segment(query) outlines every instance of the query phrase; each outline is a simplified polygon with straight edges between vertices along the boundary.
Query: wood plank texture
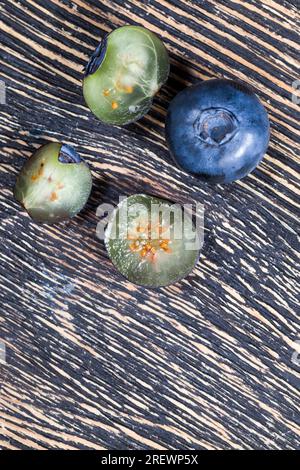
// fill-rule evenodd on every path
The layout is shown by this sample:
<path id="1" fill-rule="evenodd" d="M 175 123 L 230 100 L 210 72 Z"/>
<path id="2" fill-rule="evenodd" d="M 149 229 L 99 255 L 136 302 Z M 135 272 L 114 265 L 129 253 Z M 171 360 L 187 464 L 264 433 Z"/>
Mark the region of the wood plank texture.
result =
<path id="1" fill-rule="evenodd" d="M 1 78 L 6 83 L 7 105 L 0 105 L 0 304 L 0 341 L 6 345 L 6 364 L 0 364 L 0 449 L 299 449 L 300 359 L 299 290 L 299 108 L 292 83 L 299 78 L 299 1 L 275 0 L 210 0 L 206 1 L 126 0 L 0 0 Z M 254 173 L 242 181 L 229 185 L 207 186 L 171 165 L 164 137 L 164 121 L 168 104 L 178 91 L 199 80 L 221 77 L 242 79 L 256 90 L 270 115 L 272 134 L 268 155 Z M 199 201 L 205 205 L 205 241 L 199 264 L 190 276 L 176 285 L 151 291 L 133 285 L 122 278 L 111 265 L 102 243 L 96 238 L 96 207 L 102 202 L 117 202 L 119 195 L 145 191 L 180 202 Z M 85 106 L 81 90 L 82 68 L 102 35 L 123 24 L 141 24 L 162 37 L 171 55 L 171 77 L 156 98 L 150 113 L 139 122 L 122 128 L 106 126 L 96 120 Z M 11 195 L 16 176 L 26 159 L 40 144 L 57 140 L 72 144 L 91 166 L 94 179 L 93 193 L 85 211 L 68 223 L 55 226 L 39 226 L 30 221 Z"/>

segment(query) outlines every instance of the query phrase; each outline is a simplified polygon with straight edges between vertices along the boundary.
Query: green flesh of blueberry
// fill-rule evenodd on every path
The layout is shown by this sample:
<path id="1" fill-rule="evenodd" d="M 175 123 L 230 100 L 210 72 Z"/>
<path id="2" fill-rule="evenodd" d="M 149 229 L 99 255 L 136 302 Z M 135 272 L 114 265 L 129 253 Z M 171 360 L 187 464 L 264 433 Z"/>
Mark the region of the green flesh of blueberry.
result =
<path id="1" fill-rule="evenodd" d="M 73 217 L 83 209 L 89 197 L 92 186 L 92 180 L 91 173 L 87 165 L 79 156 L 72 147 L 58 143 L 50 143 L 38 149 L 30 159 L 25 164 L 18 176 L 14 192 L 15 197 L 22 205 L 33 219 L 38 222 L 45 223 L 55 223 L 67 220 Z"/>
<path id="2" fill-rule="evenodd" d="M 134 26 L 125 26 L 115 30 L 105 37 L 92 56 L 85 70 L 85 75 L 83 83 L 83 91 L 85 100 L 89 108 L 102 122 L 117 125 L 123 125 L 135 121 L 147 113 L 151 106 L 153 97 L 168 78 L 169 70 L 169 58 L 165 46 L 157 36 L 145 28 Z"/>
<path id="3" fill-rule="evenodd" d="M 106 229 L 105 238 L 105 244 L 109 255 L 116 268 L 130 281 L 136 284 L 151 287 L 159 287 L 171 284 L 187 276 L 194 267 L 199 258 L 199 237 L 192 222 L 183 224 L 183 212 L 182 208 L 167 201 L 150 196 L 139 194 L 128 197 L 122 201 L 115 210 Z"/>

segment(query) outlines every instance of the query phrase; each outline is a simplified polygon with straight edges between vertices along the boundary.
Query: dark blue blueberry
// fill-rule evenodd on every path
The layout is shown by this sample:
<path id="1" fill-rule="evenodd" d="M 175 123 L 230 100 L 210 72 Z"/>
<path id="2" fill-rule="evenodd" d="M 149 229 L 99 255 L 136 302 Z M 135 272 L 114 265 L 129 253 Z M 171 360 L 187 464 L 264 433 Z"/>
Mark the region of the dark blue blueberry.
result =
<path id="1" fill-rule="evenodd" d="M 86 77 L 96 72 L 100 66 L 103 61 L 106 54 L 107 46 L 107 34 L 101 41 L 94 52 L 91 56 L 88 63 L 85 68 L 84 71 L 84 76 Z"/>
<path id="2" fill-rule="evenodd" d="M 224 79 L 212 79 L 185 89 L 176 96 L 171 103 L 168 112 L 166 122 L 166 137 L 172 157 L 181 168 L 205 181 L 215 183 L 228 183 L 243 178 L 253 170 L 262 159 L 268 147 L 270 132 L 268 115 L 260 101 L 253 91 L 241 83 Z"/>

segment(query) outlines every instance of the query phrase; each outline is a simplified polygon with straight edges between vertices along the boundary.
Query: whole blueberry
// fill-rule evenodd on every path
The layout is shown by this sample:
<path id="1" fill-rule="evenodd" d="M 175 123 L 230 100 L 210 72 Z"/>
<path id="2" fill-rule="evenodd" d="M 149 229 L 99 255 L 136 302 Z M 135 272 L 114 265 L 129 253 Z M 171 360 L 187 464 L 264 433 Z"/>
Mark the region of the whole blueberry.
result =
<path id="1" fill-rule="evenodd" d="M 166 138 L 172 156 L 177 164 L 186 171 L 195 175 L 204 181 L 215 183 L 228 183 L 243 178 L 256 168 L 263 157 L 268 147 L 270 132 L 269 120 L 266 110 L 254 92 L 240 82 L 223 79 L 212 79 L 187 88 L 178 94 L 172 101 L 169 107 L 166 122 Z"/>

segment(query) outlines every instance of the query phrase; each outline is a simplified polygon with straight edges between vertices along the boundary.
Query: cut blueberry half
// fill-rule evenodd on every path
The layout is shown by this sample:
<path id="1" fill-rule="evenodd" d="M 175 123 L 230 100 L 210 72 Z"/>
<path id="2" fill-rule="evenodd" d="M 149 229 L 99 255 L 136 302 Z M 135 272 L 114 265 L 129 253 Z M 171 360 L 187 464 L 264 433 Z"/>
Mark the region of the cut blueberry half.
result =
<path id="1" fill-rule="evenodd" d="M 107 226 L 105 233 L 105 244 L 110 258 L 117 269 L 131 282 L 148 287 L 159 287 L 171 284 L 187 276 L 195 266 L 199 258 L 200 250 L 200 239 L 192 219 L 180 205 L 148 195 L 138 194 L 125 198 L 114 211 Z"/>
<path id="2" fill-rule="evenodd" d="M 147 113 L 151 106 L 153 97 L 168 78 L 169 70 L 169 59 L 167 51 L 161 40 L 152 32 L 142 27 L 136 26 L 125 26 L 116 29 L 104 38 L 91 57 L 85 69 L 85 74 L 83 84 L 83 92 L 86 103 L 93 113 L 102 121 L 109 124 L 122 125 L 135 121 Z"/>
<path id="3" fill-rule="evenodd" d="M 23 167 L 17 179 L 14 193 L 15 197 L 22 205 L 33 219 L 38 222 L 45 223 L 55 223 L 70 219 L 82 210 L 88 200 L 92 186 L 92 176 L 89 168 L 74 149 L 68 145 L 63 145 L 59 143 L 50 143 L 39 148 L 29 159 Z"/>

